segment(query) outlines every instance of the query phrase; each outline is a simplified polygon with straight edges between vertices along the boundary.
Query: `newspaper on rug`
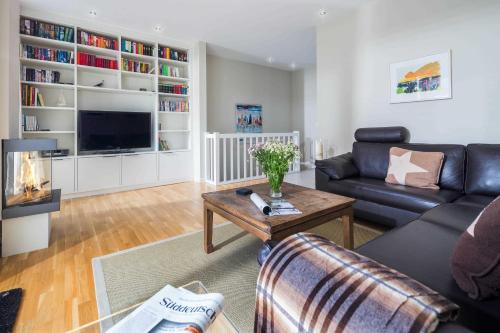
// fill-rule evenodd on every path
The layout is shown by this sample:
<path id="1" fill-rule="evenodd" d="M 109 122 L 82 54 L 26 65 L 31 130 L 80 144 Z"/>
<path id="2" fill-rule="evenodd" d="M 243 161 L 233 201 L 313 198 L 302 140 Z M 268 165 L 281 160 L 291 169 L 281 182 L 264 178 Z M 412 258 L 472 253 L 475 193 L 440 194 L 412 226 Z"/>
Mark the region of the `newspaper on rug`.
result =
<path id="1" fill-rule="evenodd" d="M 143 333 L 150 332 L 154 333 L 167 332 L 182 332 L 201 333 L 206 332 L 208 328 L 222 311 L 223 301 L 223 295 L 218 293 L 200 294 L 196 294 L 187 290 L 167 285 L 156 294 L 110 329 L 107 333 Z"/>

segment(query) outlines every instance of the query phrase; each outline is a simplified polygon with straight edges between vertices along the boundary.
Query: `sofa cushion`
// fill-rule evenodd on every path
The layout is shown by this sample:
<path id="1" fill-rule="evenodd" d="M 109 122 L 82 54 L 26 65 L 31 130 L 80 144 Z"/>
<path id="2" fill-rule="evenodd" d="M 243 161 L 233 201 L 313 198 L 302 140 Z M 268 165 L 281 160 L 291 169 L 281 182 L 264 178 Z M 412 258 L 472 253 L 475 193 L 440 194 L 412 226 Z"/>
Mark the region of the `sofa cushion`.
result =
<path id="1" fill-rule="evenodd" d="M 495 199 L 495 197 L 493 196 L 489 196 L 477 195 L 467 194 L 457 199 L 454 203 L 464 205 L 468 205 L 477 206 L 481 208 L 485 207 Z"/>
<path id="2" fill-rule="evenodd" d="M 445 156 L 439 184 L 440 188 L 458 191 L 463 191 L 464 186 L 465 152 L 465 147 L 461 145 L 418 144 L 408 144 L 356 142 L 353 145 L 353 162 L 358 169 L 361 177 L 366 177 L 380 179 L 385 179 L 387 173 L 389 162 L 389 151 L 391 147 L 397 147 L 410 150 L 429 152 L 442 152 Z"/>
<path id="3" fill-rule="evenodd" d="M 385 181 L 392 184 L 397 184 L 411 186 L 420 188 L 439 189 L 438 182 L 439 184 L 440 172 L 444 158 L 444 154 L 440 152 L 422 152 L 403 149 L 402 148 L 392 147 L 390 150 L 390 161 L 387 174 Z"/>
<path id="4" fill-rule="evenodd" d="M 466 186 L 465 190 L 467 194 L 474 194 L 494 196 L 500 195 L 500 144 L 472 144 L 467 146 L 467 163 Z"/>
<path id="5" fill-rule="evenodd" d="M 464 205 L 453 203 L 443 204 L 424 213 L 420 218 L 422 220 L 451 228 L 458 232 L 463 232 L 466 230 L 482 211 L 482 207 L 475 205 Z"/>
<path id="6" fill-rule="evenodd" d="M 321 160 L 316 160 L 315 163 L 316 168 L 322 171 L 330 177 L 330 179 L 338 180 L 350 177 L 357 176 L 359 172 L 352 162 L 352 153 L 347 153 L 327 159 Z"/>
<path id="7" fill-rule="evenodd" d="M 330 190 L 335 193 L 355 198 L 389 206 L 404 209 L 418 213 L 422 213 L 440 204 L 451 202 L 458 198 L 461 194 L 458 192 L 447 190 L 434 190 L 417 188 L 401 185 L 397 185 L 389 184 L 382 180 L 370 178 L 360 178 L 352 178 L 336 181 L 330 181 Z"/>
<path id="8" fill-rule="evenodd" d="M 454 247 L 461 233 L 450 228 L 421 220 L 416 220 L 402 227 L 392 230 L 360 247 L 356 251 L 377 261 L 401 272 L 425 284 L 462 307 L 459 321 L 476 330 L 485 330 L 492 325 L 500 325 L 500 299 L 488 300 L 480 302 L 471 299 L 456 284 L 451 273 L 450 263 Z"/>
<path id="9" fill-rule="evenodd" d="M 498 197 L 480 213 L 478 217 L 462 235 L 457 244 L 452 259 L 452 273 L 458 285 L 473 299 L 484 299 L 492 297 L 500 298 L 500 197 Z"/>

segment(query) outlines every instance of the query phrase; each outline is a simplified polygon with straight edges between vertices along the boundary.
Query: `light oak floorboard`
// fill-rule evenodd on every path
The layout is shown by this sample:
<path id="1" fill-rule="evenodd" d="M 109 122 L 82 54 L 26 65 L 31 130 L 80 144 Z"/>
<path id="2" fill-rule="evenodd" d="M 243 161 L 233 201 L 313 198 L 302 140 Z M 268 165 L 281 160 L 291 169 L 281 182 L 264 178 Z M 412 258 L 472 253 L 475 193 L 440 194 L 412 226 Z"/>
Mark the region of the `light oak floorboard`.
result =
<path id="1" fill-rule="evenodd" d="M 75 328 L 97 319 L 97 311 L 91 262 L 92 258 L 186 233 L 203 229 L 203 203 L 201 197 L 202 193 L 215 190 L 214 186 L 202 183 L 189 182 L 178 184 L 82 198 L 63 200 L 60 213 L 53 213 L 50 246 L 46 249 L 0 259 L 0 290 L 23 287 L 24 293 L 22 303 L 14 332 L 61 332 Z M 263 182 L 259 180 L 249 182 L 216 187 L 224 189 Z M 213 223 L 218 224 L 224 221 L 215 214 Z"/>

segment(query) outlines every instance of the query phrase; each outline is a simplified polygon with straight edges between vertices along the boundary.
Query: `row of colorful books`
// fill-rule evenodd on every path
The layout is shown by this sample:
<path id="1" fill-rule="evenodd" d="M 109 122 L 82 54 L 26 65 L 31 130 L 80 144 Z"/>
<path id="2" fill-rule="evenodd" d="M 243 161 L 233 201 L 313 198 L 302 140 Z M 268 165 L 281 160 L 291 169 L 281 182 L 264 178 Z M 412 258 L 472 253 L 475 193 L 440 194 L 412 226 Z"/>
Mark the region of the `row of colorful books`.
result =
<path id="1" fill-rule="evenodd" d="M 176 84 L 159 84 L 158 88 L 159 92 L 165 93 L 178 94 L 182 94 L 187 95 L 188 93 L 188 88 L 186 85 Z"/>
<path id="2" fill-rule="evenodd" d="M 39 126 L 37 121 L 37 117 L 35 116 L 23 115 L 22 125 L 23 127 L 23 131 L 37 131 L 39 130 Z"/>
<path id="3" fill-rule="evenodd" d="M 113 38 L 108 37 L 95 34 L 95 33 L 79 30 L 77 37 L 77 41 L 79 44 L 114 50 L 118 50 L 118 40 Z"/>
<path id="4" fill-rule="evenodd" d="M 133 72 L 142 73 L 149 73 L 150 69 L 150 64 L 131 60 L 122 58 L 121 62 L 122 66 L 121 65 L 122 70 Z"/>
<path id="5" fill-rule="evenodd" d="M 60 73 L 59 71 L 44 69 L 27 68 L 26 66 L 23 66 L 21 76 L 23 81 L 29 81 L 47 83 L 59 83 L 60 79 Z"/>
<path id="6" fill-rule="evenodd" d="M 74 28 L 49 23 L 41 22 L 40 21 L 27 18 L 21 18 L 20 23 L 20 33 L 23 34 L 32 36 L 45 38 L 69 42 L 73 42 L 74 34 Z"/>
<path id="7" fill-rule="evenodd" d="M 144 43 L 129 40 L 123 39 L 121 41 L 121 51 L 136 54 L 149 56 L 153 56 L 154 54 L 154 46 L 144 44 Z"/>
<path id="8" fill-rule="evenodd" d="M 82 52 L 78 52 L 77 55 L 77 64 L 80 65 L 103 68 L 112 69 L 118 69 L 118 64 L 117 60 L 113 59 L 110 59 L 90 54 Z"/>
<path id="9" fill-rule="evenodd" d="M 160 100 L 159 107 L 159 111 L 166 112 L 189 112 L 189 104 L 187 100 L 176 101 L 170 100 Z"/>
<path id="10" fill-rule="evenodd" d="M 70 64 L 74 63 L 74 55 L 73 51 L 62 50 L 58 49 L 45 48 L 41 47 L 36 47 L 29 45 L 21 45 L 21 56 L 25 58 L 40 60 L 57 62 Z"/>
<path id="11" fill-rule="evenodd" d="M 22 104 L 24 106 L 45 106 L 45 102 L 43 96 L 39 91 L 39 89 L 30 85 L 24 84 L 23 84 L 21 88 L 21 92 Z"/>
<path id="12" fill-rule="evenodd" d="M 175 77 L 183 77 L 181 74 L 181 69 L 177 67 L 165 64 L 160 64 L 159 67 L 159 71 L 160 75 Z"/>
<path id="13" fill-rule="evenodd" d="M 186 51 L 177 50 L 169 47 L 159 47 L 158 52 L 158 57 L 160 58 L 173 60 L 187 62 L 188 60 L 188 55 Z"/>

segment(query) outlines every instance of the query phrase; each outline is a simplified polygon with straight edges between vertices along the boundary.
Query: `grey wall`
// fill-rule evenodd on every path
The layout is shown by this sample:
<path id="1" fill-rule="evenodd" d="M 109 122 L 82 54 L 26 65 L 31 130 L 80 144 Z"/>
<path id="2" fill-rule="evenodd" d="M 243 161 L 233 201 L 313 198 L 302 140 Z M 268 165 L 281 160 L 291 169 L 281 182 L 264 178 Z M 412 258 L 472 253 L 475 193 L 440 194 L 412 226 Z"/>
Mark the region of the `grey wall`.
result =
<path id="1" fill-rule="evenodd" d="M 419 1 L 375 0 L 363 6 L 347 18 L 317 28 L 318 117 L 319 136 L 328 140 L 331 154 L 339 154 L 350 150 L 353 139 L 353 132 L 357 127 L 401 125 L 410 128 L 413 142 L 461 143 L 482 142 L 500 143 L 500 100 L 497 95 L 500 90 L 500 44 L 497 39 L 500 34 L 500 0 L 423 0 Z M 389 104 L 389 64 L 447 51 L 452 51 L 452 82 L 453 98 L 448 100 L 395 104 Z"/>
<path id="2" fill-rule="evenodd" d="M 211 55 L 207 55 L 207 130 L 211 132 L 235 133 L 235 105 L 239 103 L 256 104 L 261 104 L 263 108 L 263 132 L 289 132 L 293 130 L 291 117 L 292 103 L 292 74 L 288 71 L 227 59 Z"/>

